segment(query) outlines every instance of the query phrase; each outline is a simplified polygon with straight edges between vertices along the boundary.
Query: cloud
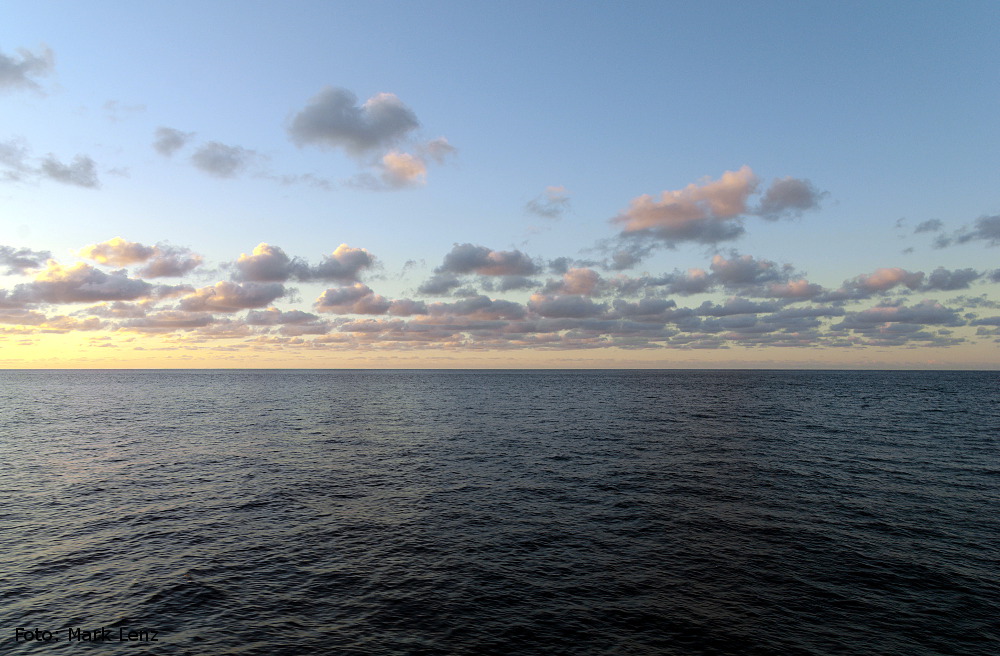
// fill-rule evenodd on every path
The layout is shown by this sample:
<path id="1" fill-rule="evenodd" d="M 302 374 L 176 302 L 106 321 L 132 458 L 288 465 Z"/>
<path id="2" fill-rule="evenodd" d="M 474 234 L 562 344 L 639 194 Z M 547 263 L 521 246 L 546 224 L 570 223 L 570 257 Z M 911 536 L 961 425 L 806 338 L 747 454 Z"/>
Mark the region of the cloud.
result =
<path id="1" fill-rule="evenodd" d="M 530 298 L 528 304 L 529 309 L 541 316 L 549 318 L 580 318 L 597 316 L 603 313 L 607 306 L 603 304 L 596 304 L 590 299 L 582 296 L 572 295 L 559 295 L 551 296 L 543 294 L 533 294 Z"/>
<path id="2" fill-rule="evenodd" d="M 185 275 L 202 264 L 203 258 L 187 249 L 157 244 L 154 248 L 154 257 L 148 261 L 146 266 L 136 272 L 145 278 L 178 277 Z"/>
<path id="3" fill-rule="evenodd" d="M 920 288 L 923 290 L 936 290 L 949 291 L 963 289 L 967 289 L 971 283 L 984 275 L 970 268 L 949 271 L 941 267 L 939 267 L 928 276 L 926 283 Z"/>
<path id="4" fill-rule="evenodd" d="M 270 305 L 273 301 L 285 295 L 288 291 L 279 283 L 264 283 L 248 282 L 240 284 L 227 281 L 221 281 L 212 286 L 201 288 L 179 300 L 179 309 L 188 312 L 233 312 L 244 309 L 258 308 Z"/>
<path id="5" fill-rule="evenodd" d="M 48 75 L 54 69 L 54 54 L 51 49 L 43 45 L 37 54 L 23 48 L 16 50 L 19 56 L 9 56 L 0 51 L 0 89 L 16 89 L 21 88 L 35 90 L 39 90 L 40 86 L 34 78 Z"/>
<path id="6" fill-rule="evenodd" d="M 237 279 L 241 280 L 261 282 L 283 282 L 294 279 L 304 282 L 313 281 L 356 281 L 362 270 L 375 266 L 375 258 L 367 250 L 342 244 L 317 265 L 310 265 L 302 258 L 291 258 L 279 247 L 262 242 L 253 251 L 251 255 L 242 254 L 234 265 Z"/>
<path id="7" fill-rule="evenodd" d="M 126 241 L 120 237 L 116 237 L 110 240 L 88 246 L 80 251 L 80 255 L 102 264 L 117 266 L 126 266 L 138 262 L 143 262 L 151 258 L 155 252 L 154 247 L 145 246 L 139 243 Z"/>
<path id="8" fill-rule="evenodd" d="M 318 311 L 331 313 L 373 315 L 389 314 L 399 316 L 408 316 L 414 314 L 427 314 L 427 309 L 424 303 L 407 299 L 397 300 L 390 300 L 373 292 L 369 287 L 361 283 L 356 283 L 350 286 L 328 289 L 315 301 L 315 306 Z"/>
<path id="9" fill-rule="evenodd" d="M 50 154 L 40 160 L 37 166 L 29 163 L 30 157 L 28 146 L 22 139 L 12 139 L 5 142 L 0 142 L 0 179 L 10 182 L 17 182 L 45 178 L 59 182 L 89 188 L 96 188 L 100 186 L 94 161 L 89 157 L 78 154 L 70 164 L 61 163 L 54 155 Z"/>
<path id="10" fill-rule="evenodd" d="M 95 162 L 89 157 L 81 155 L 77 155 L 71 164 L 64 164 L 58 161 L 53 155 L 49 154 L 42 161 L 40 171 L 42 175 L 58 182 L 89 188 L 96 188 L 100 186 L 97 175 Z"/>
<path id="11" fill-rule="evenodd" d="M 250 310 L 247 314 L 245 322 L 250 325 L 266 325 L 268 326 L 290 324 L 301 324 L 315 321 L 320 318 L 316 315 L 298 310 L 282 311 L 277 308 L 270 307 L 265 310 Z"/>
<path id="12" fill-rule="evenodd" d="M 962 244 L 974 241 L 985 241 L 990 246 L 1000 245 L 1000 215 L 980 216 L 971 227 L 966 226 L 956 232 L 951 236 L 939 235 L 933 242 L 933 248 L 944 248 L 956 244 Z"/>
<path id="13" fill-rule="evenodd" d="M 196 133 L 190 132 L 185 132 L 167 127 L 158 127 L 155 133 L 156 138 L 153 144 L 154 149 L 163 156 L 169 157 L 189 143 L 194 137 Z"/>
<path id="14" fill-rule="evenodd" d="M 555 220 L 561 218 L 569 208 L 569 198 L 567 190 L 561 186 L 548 186 L 543 193 L 528 201 L 525 206 L 526 211 L 530 213 L 543 218 Z"/>
<path id="15" fill-rule="evenodd" d="M 524 318 L 527 312 L 523 305 L 505 300 L 495 300 L 483 295 L 478 295 L 452 303 L 435 303 L 428 306 L 428 312 L 433 315 L 440 316 L 461 316 L 479 320 L 496 320 L 501 319 L 518 320 Z"/>
<path id="16" fill-rule="evenodd" d="M 31 269 L 41 268 L 44 262 L 51 257 L 51 253 L 47 251 L 36 251 L 25 248 L 16 249 L 9 246 L 0 246 L 0 267 L 6 267 L 5 272 L 6 275 L 22 274 Z"/>
<path id="17" fill-rule="evenodd" d="M 165 310 L 149 314 L 143 317 L 125 320 L 118 325 L 121 329 L 129 331 L 147 333 L 165 333 L 183 330 L 188 331 L 207 327 L 215 321 L 213 315 L 202 312 L 192 312 L 172 310 Z"/>
<path id="18" fill-rule="evenodd" d="M 773 283 L 767 286 L 766 296 L 777 298 L 782 298 L 792 300 L 801 300 L 814 298 L 825 291 L 821 285 L 810 283 L 804 279 L 799 279 L 790 281 L 786 283 Z"/>
<path id="19" fill-rule="evenodd" d="M 726 171 L 718 181 L 707 180 L 700 185 L 690 184 L 682 190 L 662 192 L 660 200 L 644 195 L 632 200 L 629 209 L 613 219 L 614 223 L 622 224 L 625 233 L 641 232 L 671 243 L 685 241 L 691 241 L 708 244 L 734 239 L 744 233 L 743 225 L 736 219 L 747 212 L 747 202 L 750 195 L 755 192 L 758 182 L 757 178 L 747 165 L 736 171 Z"/>
<path id="20" fill-rule="evenodd" d="M 932 219 L 920 223 L 914 228 L 913 233 L 915 234 L 927 232 L 935 232 L 941 230 L 943 227 L 943 222 L 936 219 Z"/>
<path id="21" fill-rule="evenodd" d="M 145 278 L 174 277 L 182 276 L 196 268 L 202 263 L 202 257 L 186 249 L 160 244 L 149 246 L 115 237 L 107 241 L 87 246 L 79 252 L 81 256 L 103 264 L 115 266 L 126 266 L 144 262 L 149 263 L 136 273 Z"/>
<path id="22" fill-rule="evenodd" d="M 771 261 L 765 260 L 758 260 L 749 255 L 738 255 L 734 252 L 728 260 L 721 255 L 714 255 L 710 266 L 716 281 L 728 286 L 734 286 L 751 285 L 772 282 L 785 282 L 788 278 L 791 267 L 782 267 Z"/>
<path id="23" fill-rule="evenodd" d="M 855 330 L 861 330 L 878 326 L 882 326 L 887 323 L 922 324 L 957 326 L 965 323 L 954 310 L 948 308 L 934 301 L 926 300 L 913 306 L 907 306 L 900 304 L 881 304 L 875 307 L 859 312 L 848 313 L 842 323 L 832 327 L 836 329 L 845 328 Z"/>
<path id="24" fill-rule="evenodd" d="M 294 116 L 288 129 L 291 140 L 298 146 L 311 145 L 333 148 L 341 148 L 351 155 L 359 157 L 370 153 L 385 151 L 401 141 L 420 125 L 413 112 L 392 93 L 381 93 L 371 97 L 362 105 L 358 105 L 358 99 L 353 93 L 345 89 L 327 86 L 311 99 L 305 108 Z"/>
<path id="25" fill-rule="evenodd" d="M 457 149 L 449 143 L 447 139 L 443 137 L 439 137 L 417 146 L 417 149 L 422 157 L 431 159 L 438 163 L 444 163 L 448 158 L 457 154 Z"/>
<path id="26" fill-rule="evenodd" d="M 776 220 L 782 218 L 797 217 L 806 211 L 818 208 L 821 197 L 826 196 L 825 192 L 819 192 L 809 180 L 798 179 L 790 177 L 774 180 L 761 199 L 760 205 L 756 213 L 763 218 L 770 220 Z"/>
<path id="27" fill-rule="evenodd" d="M 960 232 L 955 238 L 956 243 L 965 243 L 975 240 L 980 240 L 985 241 L 991 246 L 995 246 L 1000 245 L 1000 215 L 995 215 L 991 216 L 983 216 L 978 218 L 971 229 L 966 229 Z"/>
<path id="28" fill-rule="evenodd" d="M 16 287 L 14 296 L 35 303 L 69 303 L 126 300 L 133 300 L 153 295 L 157 288 L 145 281 L 128 277 L 124 270 L 107 273 L 82 262 L 67 268 L 50 259 L 45 269 L 38 272 L 33 281 Z"/>
<path id="29" fill-rule="evenodd" d="M 5 142 L 0 142 L 0 167 L 3 167 L 3 178 L 7 181 L 19 181 L 24 179 L 28 174 L 33 173 L 26 163 L 28 155 L 28 150 L 26 145 L 22 139 L 12 139 Z"/>
<path id="30" fill-rule="evenodd" d="M 239 146 L 230 146 L 213 141 L 200 146 L 191 157 L 191 161 L 197 168 L 210 175 L 220 178 L 231 178 L 243 172 L 247 167 L 259 157 L 255 151 L 245 149 Z"/>
<path id="31" fill-rule="evenodd" d="M 601 276 L 594 269 L 584 268 L 573 268 L 564 273 L 561 281 L 552 281 L 545 287 L 545 293 L 591 296 L 598 292 L 598 289 L 602 282 Z"/>
<path id="32" fill-rule="evenodd" d="M 721 317 L 735 315 L 746 314 L 769 313 L 778 311 L 781 307 L 781 303 L 760 303 L 739 297 L 733 297 L 726 300 L 722 306 L 708 301 L 703 302 L 701 306 L 695 309 L 696 314 L 703 316 Z"/>
<path id="33" fill-rule="evenodd" d="M 902 285 L 912 290 L 919 288 L 924 276 L 923 272 L 910 272 L 895 266 L 894 268 L 880 268 L 871 274 L 863 274 L 845 282 L 844 287 L 848 289 L 854 289 L 869 293 L 883 292 L 897 286 Z"/>
<path id="34" fill-rule="evenodd" d="M 382 181 L 387 187 L 394 188 L 423 185 L 426 181 L 426 166 L 423 160 L 411 154 L 396 151 L 392 151 L 383 156 L 381 163 L 382 171 L 381 175 Z"/>
<path id="35" fill-rule="evenodd" d="M 453 249 L 445 256 L 443 264 L 435 270 L 435 273 L 453 273 L 458 274 L 475 273 L 487 276 L 526 275 L 533 275 L 541 272 L 541 267 L 528 256 L 519 250 L 507 251 L 494 251 L 486 247 L 466 243 L 454 245 Z"/>
<path id="36" fill-rule="evenodd" d="M 461 286 L 462 282 L 458 275 L 450 273 L 440 273 L 434 275 L 419 286 L 417 292 L 424 295 L 438 296 L 447 294 L 452 290 Z"/>

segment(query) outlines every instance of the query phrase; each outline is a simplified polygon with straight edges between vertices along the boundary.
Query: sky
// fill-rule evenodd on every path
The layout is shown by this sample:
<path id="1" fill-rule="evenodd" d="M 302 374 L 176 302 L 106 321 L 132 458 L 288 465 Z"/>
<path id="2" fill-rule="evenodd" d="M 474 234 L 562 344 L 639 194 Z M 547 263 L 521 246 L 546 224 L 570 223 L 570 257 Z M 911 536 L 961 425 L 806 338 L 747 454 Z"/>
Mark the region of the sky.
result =
<path id="1" fill-rule="evenodd" d="M 889 368 L 1000 369 L 1000 40 L 1000 4 L 993 2 L 282 2 L 4 2 L 0 17 L 0 368 Z"/>

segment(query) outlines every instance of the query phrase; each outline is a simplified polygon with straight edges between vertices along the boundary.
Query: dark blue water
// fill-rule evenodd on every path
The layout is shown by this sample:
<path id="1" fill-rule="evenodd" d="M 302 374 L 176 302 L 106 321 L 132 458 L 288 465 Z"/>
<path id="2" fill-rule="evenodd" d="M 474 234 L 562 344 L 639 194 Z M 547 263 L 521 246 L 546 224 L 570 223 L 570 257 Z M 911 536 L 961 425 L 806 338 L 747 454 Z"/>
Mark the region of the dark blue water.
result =
<path id="1" fill-rule="evenodd" d="M 153 654 L 575 654 L 990 655 L 1000 654 L 1000 413 L 998 372 L 554 372 L 0 371 L 0 640 L 7 653 L 118 653 L 130 648 Z M 51 641 L 27 640 L 19 629 L 51 633 Z"/>

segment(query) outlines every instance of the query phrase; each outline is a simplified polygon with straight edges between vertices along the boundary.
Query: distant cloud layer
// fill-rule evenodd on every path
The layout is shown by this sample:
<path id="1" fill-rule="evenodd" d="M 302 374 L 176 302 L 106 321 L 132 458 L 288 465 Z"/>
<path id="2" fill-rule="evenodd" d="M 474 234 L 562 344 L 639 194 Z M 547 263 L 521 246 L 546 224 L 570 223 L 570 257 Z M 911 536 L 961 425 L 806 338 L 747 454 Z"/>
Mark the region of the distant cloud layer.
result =
<path id="1" fill-rule="evenodd" d="M 373 270 L 377 260 L 366 250 L 342 244 L 315 264 L 287 254 L 280 247 L 265 243 L 216 270 L 229 271 L 232 279 L 205 286 L 155 284 L 146 279 L 190 273 L 202 265 L 202 258 L 187 248 L 163 244 L 147 245 L 118 237 L 84 247 L 79 254 L 97 264 L 55 262 L 46 251 L 0 246 L 0 263 L 9 275 L 27 276 L 29 280 L 0 291 L 0 337 L 48 332 L 113 331 L 168 335 L 173 342 L 223 340 L 228 348 L 362 349 L 366 348 L 505 349 L 675 348 L 694 349 L 770 346 L 793 347 L 950 346 L 976 339 L 996 339 L 1000 316 L 980 314 L 997 306 L 981 297 L 956 297 L 948 304 L 933 298 L 916 298 L 912 295 L 967 289 L 974 284 L 1000 282 L 997 272 L 938 268 L 929 273 L 887 266 L 846 279 L 837 289 L 811 282 L 793 266 L 734 252 L 714 254 L 705 268 L 631 276 L 609 269 L 608 276 L 589 266 L 555 266 L 559 276 L 542 281 L 543 264 L 520 250 L 497 250 L 469 243 L 455 244 L 420 291 L 431 296 L 459 295 L 448 301 L 385 297 L 359 278 Z M 301 302 L 285 283 L 293 280 L 305 284 L 332 284 L 315 297 L 309 310 L 275 306 Z M 519 294 L 520 301 L 475 292 L 469 285 Z M 678 304 L 678 298 L 719 293 L 725 297 Z"/>

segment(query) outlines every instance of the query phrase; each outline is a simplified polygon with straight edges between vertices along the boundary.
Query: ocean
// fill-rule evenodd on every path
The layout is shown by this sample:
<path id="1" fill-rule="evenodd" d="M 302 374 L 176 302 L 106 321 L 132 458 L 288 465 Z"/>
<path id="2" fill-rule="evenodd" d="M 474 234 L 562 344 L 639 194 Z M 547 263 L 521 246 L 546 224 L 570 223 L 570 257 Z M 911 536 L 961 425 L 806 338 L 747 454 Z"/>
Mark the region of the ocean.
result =
<path id="1" fill-rule="evenodd" d="M 1000 650 L 1000 372 L 696 371 L 1 371 L 0 381 L 0 638 L 9 654 L 113 654 L 350 655 L 930 655 L 995 656 Z"/>

